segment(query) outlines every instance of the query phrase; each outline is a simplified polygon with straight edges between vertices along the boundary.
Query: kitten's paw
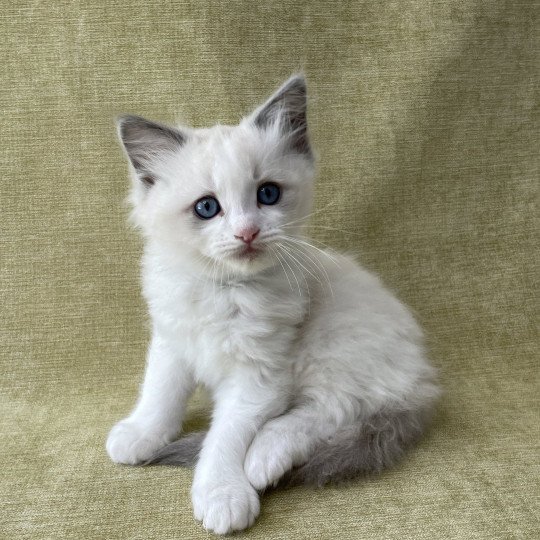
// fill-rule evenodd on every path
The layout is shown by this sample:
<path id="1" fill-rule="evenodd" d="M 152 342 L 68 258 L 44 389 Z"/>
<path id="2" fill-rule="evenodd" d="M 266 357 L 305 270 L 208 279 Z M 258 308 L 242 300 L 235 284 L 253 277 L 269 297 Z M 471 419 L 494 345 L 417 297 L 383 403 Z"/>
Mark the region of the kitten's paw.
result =
<path id="1" fill-rule="evenodd" d="M 247 477 L 252 486 L 257 490 L 261 490 L 270 485 L 276 485 L 279 480 L 293 465 L 290 449 L 284 444 L 280 444 L 276 439 L 276 433 L 264 429 L 256 435 L 247 453 L 244 464 L 244 469 Z"/>
<path id="2" fill-rule="evenodd" d="M 129 420 L 122 420 L 113 427 L 108 436 L 106 444 L 106 449 L 109 456 L 113 462 L 123 464 L 134 465 L 142 463 L 150 458 L 156 451 L 170 442 L 170 438 L 163 434 L 153 433 L 134 422 Z"/>
<path id="3" fill-rule="evenodd" d="M 259 513 L 260 506 L 258 494 L 244 477 L 241 481 L 237 479 L 231 481 L 227 479 L 219 484 L 212 482 L 208 483 L 194 482 L 192 490 L 192 501 L 195 519 L 202 522 L 205 529 L 221 535 L 248 528 L 253 524 Z"/>

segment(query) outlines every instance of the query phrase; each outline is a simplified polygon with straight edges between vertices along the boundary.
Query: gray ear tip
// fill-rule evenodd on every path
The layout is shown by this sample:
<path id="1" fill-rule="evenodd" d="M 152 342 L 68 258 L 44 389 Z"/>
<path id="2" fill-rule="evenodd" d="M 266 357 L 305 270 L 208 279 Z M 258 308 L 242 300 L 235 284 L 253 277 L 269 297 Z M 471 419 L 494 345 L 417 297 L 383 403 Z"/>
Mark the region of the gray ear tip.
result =
<path id="1" fill-rule="evenodd" d="M 120 139 L 124 139 L 126 132 L 130 125 L 133 125 L 136 121 L 140 119 L 134 115 L 126 114 L 122 114 L 115 117 L 115 123 L 117 130 L 118 136 L 119 134 Z"/>
<path id="2" fill-rule="evenodd" d="M 119 114 L 115 119 L 116 126 L 121 130 L 126 127 L 137 125 L 146 124 L 148 121 L 142 117 L 137 115 L 129 114 Z"/>
<path id="3" fill-rule="evenodd" d="M 297 72 L 292 75 L 285 84 L 290 88 L 294 88 L 304 93 L 307 91 L 307 85 L 306 78 L 303 72 Z"/>
<path id="4" fill-rule="evenodd" d="M 127 114 L 120 114 L 115 117 L 115 123 L 118 125 L 123 125 L 121 124 L 132 122 L 135 117 L 135 115 Z"/>
<path id="5" fill-rule="evenodd" d="M 170 127 L 160 123 L 149 120 L 139 115 L 127 114 L 121 114 L 116 119 L 117 133 L 118 137 L 135 168 L 139 168 L 140 164 L 151 156 L 161 152 L 175 151 L 186 142 L 186 136 L 178 129 Z"/>

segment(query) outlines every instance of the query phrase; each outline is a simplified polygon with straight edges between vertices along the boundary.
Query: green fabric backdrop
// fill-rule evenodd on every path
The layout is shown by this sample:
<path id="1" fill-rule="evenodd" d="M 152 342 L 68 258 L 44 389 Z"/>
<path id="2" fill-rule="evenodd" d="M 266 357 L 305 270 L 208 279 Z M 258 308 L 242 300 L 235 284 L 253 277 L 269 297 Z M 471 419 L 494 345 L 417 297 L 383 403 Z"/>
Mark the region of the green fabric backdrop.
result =
<path id="1" fill-rule="evenodd" d="M 540 25 L 535 2 L 427 0 L 337 2 L 329 0 L 269 2 L 235 1 L 45 1 L 35 2 L 4 1 L 0 14 L 1 36 L 0 131 L 1 135 L 0 222 L 2 405 L 1 538 L 190 539 L 210 537 L 192 518 L 189 497 L 191 471 L 161 468 L 129 468 L 112 465 L 103 450 L 107 431 L 133 404 L 143 368 L 149 326 L 139 291 L 138 260 L 142 244 L 126 224 L 127 169 L 115 137 L 113 116 L 128 111 L 163 120 L 181 119 L 196 126 L 237 121 L 299 67 L 305 70 L 309 82 L 311 135 L 319 155 L 318 208 L 327 207 L 315 216 L 314 237 L 333 246 L 354 252 L 413 308 L 426 329 L 434 362 L 440 369 L 445 393 L 432 431 L 402 465 L 376 479 L 315 491 L 293 489 L 264 496 L 262 515 L 253 529 L 238 536 L 256 539 L 339 539 L 540 538 L 538 335 L 538 222 L 535 210 L 539 174 L 538 71 Z M 205 399 L 197 398 L 192 405 L 191 425 L 204 421 Z"/>

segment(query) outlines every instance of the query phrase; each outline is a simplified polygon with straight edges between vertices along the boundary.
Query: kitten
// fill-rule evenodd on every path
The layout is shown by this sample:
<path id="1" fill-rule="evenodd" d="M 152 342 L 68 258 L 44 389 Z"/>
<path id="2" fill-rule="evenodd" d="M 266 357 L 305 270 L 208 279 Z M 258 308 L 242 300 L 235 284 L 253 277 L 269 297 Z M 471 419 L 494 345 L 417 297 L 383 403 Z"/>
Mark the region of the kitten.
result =
<path id="1" fill-rule="evenodd" d="M 135 410 L 111 429 L 106 446 L 112 461 L 127 464 L 164 463 L 189 465 L 196 462 L 192 491 L 193 514 L 208 529 L 221 534 L 250 527 L 259 513 L 259 491 L 282 481 L 319 485 L 377 471 L 398 461 L 405 449 L 420 437 L 439 393 L 434 370 L 425 359 L 421 332 L 410 312 L 373 277 L 349 257 L 313 246 L 303 235 L 312 202 L 314 159 L 308 137 L 306 118 L 306 86 L 303 76 L 294 75 L 260 108 L 235 126 L 218 126 L 208 129 L 171 128 L 133 115 L 119 119 L 118 133 L 130 162 L 132 218 L 144 235 L 143 286 L 154 326 L 144 382 Z M 209 433 L 189 435 L 174 443 L 182 423 L 187 401 L 197 384 L 203 384 L 211 391 L 215 406 Z"/>

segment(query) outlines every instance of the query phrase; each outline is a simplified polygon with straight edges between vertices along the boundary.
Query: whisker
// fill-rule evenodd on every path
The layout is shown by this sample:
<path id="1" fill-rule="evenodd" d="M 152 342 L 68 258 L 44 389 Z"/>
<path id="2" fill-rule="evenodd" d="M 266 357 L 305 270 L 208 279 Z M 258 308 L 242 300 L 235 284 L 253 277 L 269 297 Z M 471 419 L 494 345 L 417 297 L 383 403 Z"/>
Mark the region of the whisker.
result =
<path id="1" fill-rule="evenodd" d="M 316 244 L 322 248 L 324 248 L 323 251 L 326 250 L 325 253 L 329 252 L 334 252 L 334 247 L 312 236 L 302 235 L 295 235 L 295 238 L 302 240 L 309 244 L 313 247 L 318 247 L 314 245 Z"/>
<path id="2" fill-rule="evenodd" d="M 227 284 L 230 285 L 231 281 L 230 273 L 230 269 L 228 265 L 226 268 L 227 274 Z"/>
<path id="3" fill-rule="evenodd" d="M 220 275 L 220 289 L 224 288 L 223 287 L 223 280 L 224 264 L 222 263 L 220 263 L 221 268 Z"/>
<path id="4" fill-rule="evenodd" d="M 307 220 L 307 219 L 320 213 L 327 209 L 331 206 L 336 204 L 338 202 L 335 200 L 333 200 L 328 203 L 322 207 L 302 217 L 295 220 L 293 220 L 282 225 L 282 227 L 286 227 L 286 226 L 298 223 L 298 222 Z"/>
<path id="5" fill-rule="evenodd" d="M 310 235 L 303 234 L 303 235 L 297 233 L 297 232 L 293 232 L 294 236 L 289 236 L 289 238 L 293 238 L 302 239 L 307 241 L 314 242 L 326 249 L 333 251 L 334 248 L 330 245 Z M 283 229 L 287 230 L 288 228 L 287 227 L 283 227 Z M 311 247 L 317 247 L 315 246 L 311 244 Z"/>
<path id="6" fill-rule="evenodd" d="M 322 285 L 322 282 L 319 277 L 314 274 L 295 257 L 291 251 L 287 250 L 283 244 L 277 244 L 279 245 L 283 248 L 296 263 L 315 279 Z M 293 246 L 289 246 L 292 250 Z"/>
<path id="7" fill-rule="evenodd" d="M 203 282 L 204 282 L 204 289 L 205 289 L 208 283 L 207 277 L 205 273 L 207 269 L 212 261 L 212 259 L 208 257 L 198 276 L 197 281 L 198 283 Z M 190 302 L 192 302 L 193 301 L 195 292 L 198 290 L 196 286 L 194 286 L 191 293 L 190 298 Z"/>
<path id="8" fill-rule="evenodd" d="M 324 265 L 317 257 L 313 252 L 311 256 L 305 251 L 306 247 L 300 244 L 300 246 L 297 250 L 297 255 L 302 256 L 310 261 L 314 268 L 320 269 L 324 275 L 324 279 L 331 293 L 332 297 L 334 297 L 333 287 L 332 289 L 330 277 Z M 289 242 L 291 241 L 285 238 L 284 241 Z"/>
<path id="9" fill-rule="evenodd" d="M 289 284 L 292 293 L 293 291 L 294 293 L 293 289 L 292 284 L 286 271 L 281 259 L 280 255 L 278 251 L 269 246 L 269 247 L 271 251 L 276 257 L 283 270 L 285 276 Z"/>
<path id="10" fill-rule="evenodd" d="M 284 251 L 288 256 L 290 258 L 290 262 L 295 265 L 300 272 L 301 277 L 304 281 L 308 298 L 311 298 L 311 292 L 308 280 L 304 272 L 302 272 L 302 268 L 309 273 L 309 272 L 298 260 L 289 250 L 288 251 L 282 243 L 278 247 Z"/>
<path id="11" fill-rule="evenodd" d="M 358 237 L 364 238 L 364 235 L 341 229 L 333 227 L 323 225 L 315 224 L 309 224 L 308 227 L 310 229 L 320 229 L 325 230 L 336 231 L 341 233 L 350 235 Z"/>
<path id="12" fill-rule="evenodd" d="M 276 246 L 281 249 L 291 257 L 291 262 L 299 269 L 301 277 L 303 278 L 306 287 L 306 291 L 308 299 L 307 308 L 308 312 L 308 316 L 310 315 L 311 293 L 308 281 L 306 277 L 298 265 L 298 261 L 286 250 L 282 244 Z M 294 278 L 297 279 L 295 275 L 293 271 Z"/>
<path id="13" fill-rule="evenodd" d="M 267 231 L 264 232 L 259 235 L 258 240 L 261 241 L 268 241 L 280 236 L 280 232 L 278 230 L 274 229 L 273 230 Z"/>
<path id="14" fill-rule="evenodd" d="M 299 295 L 302 296 L 302 293 L 301 289 L 300 284 L 296 275 L 294 271 L 287 260 L 287 258 L 285 257 L 283 257 L 283 261 L 290 270 L 297 284 Z M 276 245 L 276 247 L 278 251 L 281 249 L 279 245 Z"/>
<path id="15" fill-rule="evenodd" d="M 217 314 L 216 290 L 216 286 L 217 268 L 217 262 L 214 261 L 213 267 L 212 270 L 212 283 L 213 297 L 214 309 L 214 313 Z"/>
<path id="16" fill-rule="evenodd" d="M 286 235 L 282 236 L 289 241 L 298 243 L 307 247 L 312 248 L 324 255 L 332 261 L 336 266 L 341 267 L 336 258 L 326 251 L 323 250 L 301 238 L 298 238 Z"/>

